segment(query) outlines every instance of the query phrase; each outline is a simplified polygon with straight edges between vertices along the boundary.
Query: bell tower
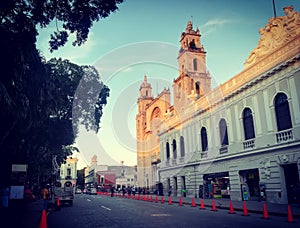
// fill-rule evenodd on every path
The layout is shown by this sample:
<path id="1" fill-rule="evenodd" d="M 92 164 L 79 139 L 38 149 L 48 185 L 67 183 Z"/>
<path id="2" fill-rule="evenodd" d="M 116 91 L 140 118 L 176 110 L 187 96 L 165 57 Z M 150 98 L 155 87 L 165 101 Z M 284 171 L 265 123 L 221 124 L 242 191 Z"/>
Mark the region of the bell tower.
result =
<path id="1" fill-rule="evenodd" d="M 146 180 L 147 169 L 148 165 L 147 158 L 149 156 L 147 152 L 146 145 L 144 142 L 147 140 L 147 132 L 146 134 L 147 120 L 146 111 L 149 104 L 153 101 L 151 84 L 147 82 L 147 76 L 145 75 L 142 83 L 139 90 L 140 94 L 140 95 L 137 102 L 138 106 L 138 113 L 136 116 L 136 129 L 137 151 L 137 165 L 138 181 L 138 185 L 141 186 L 145 186 Z"/>
<path id="2" fill-rule="evenodd" d="M 206 53 L 202 44 L 201 43 L 201 37 L 199 29 L 194 30 L 193 26 L 191 21 L 188 21 L 185 32 L 184 31 L 181 35 L 180 43 L 181 45 L 177 59 L 178 61 L 179 76 L 174 82 L 174 86 L 178 88 L 174 90 L 175 99 L 180 97 L 184 93 L 186 97 L 191 95 L 195 95 L 196 99 L 207 93 L 211 90 L 211 78 L 206 68 Z"/>

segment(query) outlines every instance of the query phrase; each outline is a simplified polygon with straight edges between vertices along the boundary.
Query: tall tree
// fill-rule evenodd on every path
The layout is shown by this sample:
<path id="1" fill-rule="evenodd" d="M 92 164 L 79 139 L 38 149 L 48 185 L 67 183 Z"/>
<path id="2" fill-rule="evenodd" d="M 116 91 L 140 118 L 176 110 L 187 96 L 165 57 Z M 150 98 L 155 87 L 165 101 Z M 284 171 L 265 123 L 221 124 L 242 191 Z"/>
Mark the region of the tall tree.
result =
<path id="1" fill-rule="evenodd" d="M 48 64 L 40 55 L 36 47 L 37 26 L 46 27 L 50 22 L 55 21 L 57 26 L 49 41 L 49 50 L 54 51 L 67 42 L 69 34 L 75 34 L 74 46 L 80 46 L 87 40 L 90 29 L 96 21 L 109 16 L 113 12 L 118 10 L 117 4 L 122 4 L 123 0 L 15 0 L 11 1 L 0 1 L 0 28 L 1 40 L 0 44 L 1 52 L 0 103 L 1 107 L 0 116 L 0 144 L 2 159 L 0 159 L 0 182 L 8 181 L 12 163 L 28 163 L 33 167 L 46 168 L 51 161 L 48 156 L 55 151 L 62 151 L 62 155 L 67 155 L 69 150 L 65 150 L 66 146 L 73 143 L 76 133 L 70 112 L 74 89 L 80 78 L 86 71 L 95 72 L 90 66 L 80 67 L 58 60 L 51 65 L 51 60 Z M 105 105 L 108 92 L 107 87 L 100 83 L 105 92 L 106 96 L 101 95 L 101 89 L 95 102 L 93 117 L 100 117 L 91 123 L 92 119 L 81 117 L 77 118 L 90 129 L 98 130 L 103 106 L 97 104 L 102 98 Z M 60 71 L 53 67 L 57 64 L 67 65 L 70 69 L 74 70 L 74 80 L 66 82 L 61 79 L 66 76 L 66 72 L 61 73 L 65 76 L 59 78 L 53 75 Z M 75 87 L 68 88 L 68 83 Z M 31 164 L 41 164 L 35 167 Z"/>

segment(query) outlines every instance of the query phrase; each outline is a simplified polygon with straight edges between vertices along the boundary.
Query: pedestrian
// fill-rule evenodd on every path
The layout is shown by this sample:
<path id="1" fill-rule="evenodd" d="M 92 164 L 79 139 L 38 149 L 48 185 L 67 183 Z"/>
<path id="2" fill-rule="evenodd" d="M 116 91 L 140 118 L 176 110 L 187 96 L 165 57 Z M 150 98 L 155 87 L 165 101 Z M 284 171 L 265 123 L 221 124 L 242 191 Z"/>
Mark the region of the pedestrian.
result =
<path id="1" fill-rule="evenodd" d="M 2 190 L 2 205 L 4 208 L 8 208 L 9 194 L 9 187 L 6 185 L 5 184 Z"/>
<path id="2" fill-rule="evenodd" d="M 171 186 L 169 187 L 168 196 L 170 197 L 172 194 L 172 187 Z"/>
<path id="3" fill-rule="evenodd" d="M 111 197 L 115 196 L 114 195 L 114 186 L 111 186 Z"/>
<path id="4" fill-rule="evenodd" d="M 50 194 L 50 190 L 48 189 L 50 189 L 50 185 L 48 184 L 46 184 L 43 189 L 42 192 L 42 198 L 44 202 L 43 207 L 43 209 L 48 210 L 48 202 Z"/>
<path id="5" fill-rule="evenodd" d="M 33 201 L 34 200 L 34 196 L 32 192 L 29 187 L 30 186 L 27 186 L 25 192 L 25 199 L 26 203 L 29 203 Z"/>

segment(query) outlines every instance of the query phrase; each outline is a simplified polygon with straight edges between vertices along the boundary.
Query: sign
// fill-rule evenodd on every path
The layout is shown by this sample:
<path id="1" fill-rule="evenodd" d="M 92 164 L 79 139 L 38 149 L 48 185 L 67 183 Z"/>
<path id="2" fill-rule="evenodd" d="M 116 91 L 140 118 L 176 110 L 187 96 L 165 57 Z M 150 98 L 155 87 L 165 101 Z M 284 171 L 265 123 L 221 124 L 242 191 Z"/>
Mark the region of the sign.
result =
<path id="1" fill-rule="evenodd" d="M 24 186 L 11 186 L 10 191 L 10 199 L 23 199 L 24 197 Z"/>
<path id="2" fill-rule="evenodd" d="M 11 184 L 14 186 L 23 185 L 25 184 L 27 177 L 27 165 L 23 164 L 12 164 Z"/>

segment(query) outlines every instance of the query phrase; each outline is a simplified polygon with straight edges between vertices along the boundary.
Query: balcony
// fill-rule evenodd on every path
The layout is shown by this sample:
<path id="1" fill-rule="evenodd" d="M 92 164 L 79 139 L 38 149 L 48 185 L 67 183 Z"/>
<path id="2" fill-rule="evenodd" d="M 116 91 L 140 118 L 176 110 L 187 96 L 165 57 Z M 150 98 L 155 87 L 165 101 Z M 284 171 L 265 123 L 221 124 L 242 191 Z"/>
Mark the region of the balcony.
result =
<path id="1" fill-rule="evenodd" d="M 202 153 L 201 151 L 201 158 L 207 158 L 208 154 L 207 155 L 207 151 L 203 151 Z"/>
<path id="2" fill-rule="evenodd" d="M 255 140 L 254 139 L 250 139 L 243 142 L 243 144 L 244 150 L 251 149 L 255 148 Z"/>
<path id="3" fill-rule="evenodd" d="M 170 160 L 169 159 L 165 161 L 167 162 L 165 163 L 167 167 L 170 166 Z"/>
<path id="4" fill-rule="evenodd" d="M 293 133 L 292 129 L 288 129 L 288 130 L 281 131 L 277 133 L 276 134 L 276 139 L 277 143 L 282 143 L 294 140 Z"/>
<path id="5" fill-rule="evenodd" d="M 222 154 L 229 152 L 228 151 L 228 145 L 222 145 L 219 149 L 219 153 Z"/>

